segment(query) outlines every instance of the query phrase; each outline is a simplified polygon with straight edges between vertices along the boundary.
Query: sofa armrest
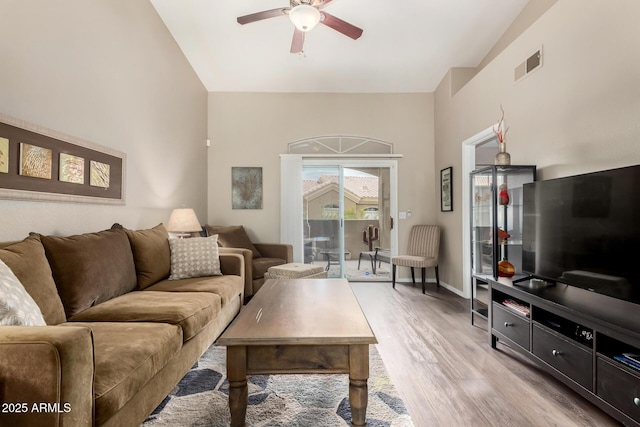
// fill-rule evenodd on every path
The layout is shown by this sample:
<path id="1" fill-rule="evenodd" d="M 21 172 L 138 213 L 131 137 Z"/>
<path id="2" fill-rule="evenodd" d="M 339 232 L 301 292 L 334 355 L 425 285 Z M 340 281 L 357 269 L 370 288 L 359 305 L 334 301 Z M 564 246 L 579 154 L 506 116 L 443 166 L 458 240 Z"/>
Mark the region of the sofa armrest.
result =
<path id="1" fill-rule="evenodd" d="M 244 281 L 245 271 L 244 262 L 244 258 L 242 254 L 224 253 L 219 253 L 220 265 L 223 275 L 236 275 L 241 276 Z"/>
<path id="2" fill-rule="evenodd" d="M 291 263 L 293 259 L 293 250 L 292 245 L 288 244 L 270 243 L 254 243 L 254 245 L 261 254 L 263 256 L 269 258 L 278 258 L 286 260 L 287 263 Z"/>
<path id="3" fill-rule="evenodd" d="M 252 259 L 253 261 L 252 250 L 240 248 L 218 247 L 219 253 L 221 257 L 226 254 L 234 254 L 243 256 L 244 266 L 244 292 L 245 298 L 253 295 L 253 274 Z"/>
<path id="4" fill-rule="evenodd" d="M 46 326 L 40 327 L 0 326 L 0 401 L 4 405 L 0 414 L 0 425 L 59 426 L 93 426 L 93 393 L 94 359 L 92 334 L 89 328 L 78 326 Z"/>

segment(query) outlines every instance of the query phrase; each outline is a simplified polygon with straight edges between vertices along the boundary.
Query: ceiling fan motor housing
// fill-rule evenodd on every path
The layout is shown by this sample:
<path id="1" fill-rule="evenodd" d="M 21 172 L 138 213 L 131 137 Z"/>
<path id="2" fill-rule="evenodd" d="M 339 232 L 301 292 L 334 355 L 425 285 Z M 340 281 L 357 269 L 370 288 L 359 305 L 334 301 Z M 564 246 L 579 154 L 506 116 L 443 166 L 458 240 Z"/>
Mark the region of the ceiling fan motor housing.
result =
<path id="1" fill-rule="evenodd" d="M 291 9 L 292 8 L 296 7 L 294 6 L 303 5 L 309 5 L 318 8 L 320 8 L 324 2 L 324 0 L 290 0 Z"/>

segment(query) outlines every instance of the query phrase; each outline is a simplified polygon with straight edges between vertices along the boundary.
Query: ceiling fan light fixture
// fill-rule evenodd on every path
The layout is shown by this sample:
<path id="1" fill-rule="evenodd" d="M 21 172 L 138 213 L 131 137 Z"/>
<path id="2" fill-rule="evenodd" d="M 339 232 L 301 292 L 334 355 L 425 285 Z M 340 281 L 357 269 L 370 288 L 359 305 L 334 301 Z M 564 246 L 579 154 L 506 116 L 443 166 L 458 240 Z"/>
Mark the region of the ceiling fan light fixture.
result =
<path id="1" fill-rule="evenodd" d="M 289 12 L 289 18 L 299 31 L 307 32 L 314 28 L 321 20 L 321 15 L 319 10 L 315 7 L 308 4 L 299 4 L 291 9 Z"/>

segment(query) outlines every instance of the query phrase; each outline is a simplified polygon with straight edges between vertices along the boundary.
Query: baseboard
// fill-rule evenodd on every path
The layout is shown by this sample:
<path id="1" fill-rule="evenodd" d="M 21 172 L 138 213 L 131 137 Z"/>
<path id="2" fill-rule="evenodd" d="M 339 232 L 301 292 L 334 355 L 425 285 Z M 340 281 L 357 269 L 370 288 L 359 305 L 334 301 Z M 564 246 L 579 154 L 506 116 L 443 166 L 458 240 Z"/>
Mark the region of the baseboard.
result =
<path id="1" fill-rule="evenodd" d="M 448 290 L 463 298 L 467 299 L 469 298 L 466 298 L 463 291 L 457 288 L 442 281 L 440 281 L 440 285 L 444 287 Z"/>
<path id="2" fill-rule="evenodd" d="M 440 286 L 445 288 L 455 294 L 463 298 L 467 299 L 469 299 L 465 296 L 463 291 L 446 283 L 447 282 L 440 281 Z M 412 284 L 411 280 L 408 280 L 404 279 L 402 280 L 396 280 L 396 283 L 408 284 Z M 436 283 L 435 279 L 428 279 L 424 282 L 426 283 L 435 285 Z M 415 284 L 418 285 L 421 283 L 417 280 Z"/>

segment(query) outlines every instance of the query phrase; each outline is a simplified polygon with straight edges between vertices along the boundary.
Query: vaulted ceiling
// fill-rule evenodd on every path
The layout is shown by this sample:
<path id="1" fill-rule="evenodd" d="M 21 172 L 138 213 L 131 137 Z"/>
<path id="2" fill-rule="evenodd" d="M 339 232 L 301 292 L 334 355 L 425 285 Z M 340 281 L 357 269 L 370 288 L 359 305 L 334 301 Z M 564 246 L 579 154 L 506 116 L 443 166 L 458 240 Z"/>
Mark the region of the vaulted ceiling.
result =
<path id="1" fill-rule="evenodd" d="M 324 25 L 319 25 L 306 34 L 303 54 L 291 54 L 290 50 L 294 27 L 286 15 L 244 25 L 237 24 L 236 17 L 289 5 L 289 0 L 150 0 L 208 91 L 249 92 L 320 92 L 337 93 L 350 92 L 373 93 L 406 92 L 433 92 L 447 71 L 453 67 L 476 67 L 526 5 L 527 0 L 334 0 L 324 9 L 329 13 L 363 29 L 365 33 L 357 40 L 353 40 Z"/>

